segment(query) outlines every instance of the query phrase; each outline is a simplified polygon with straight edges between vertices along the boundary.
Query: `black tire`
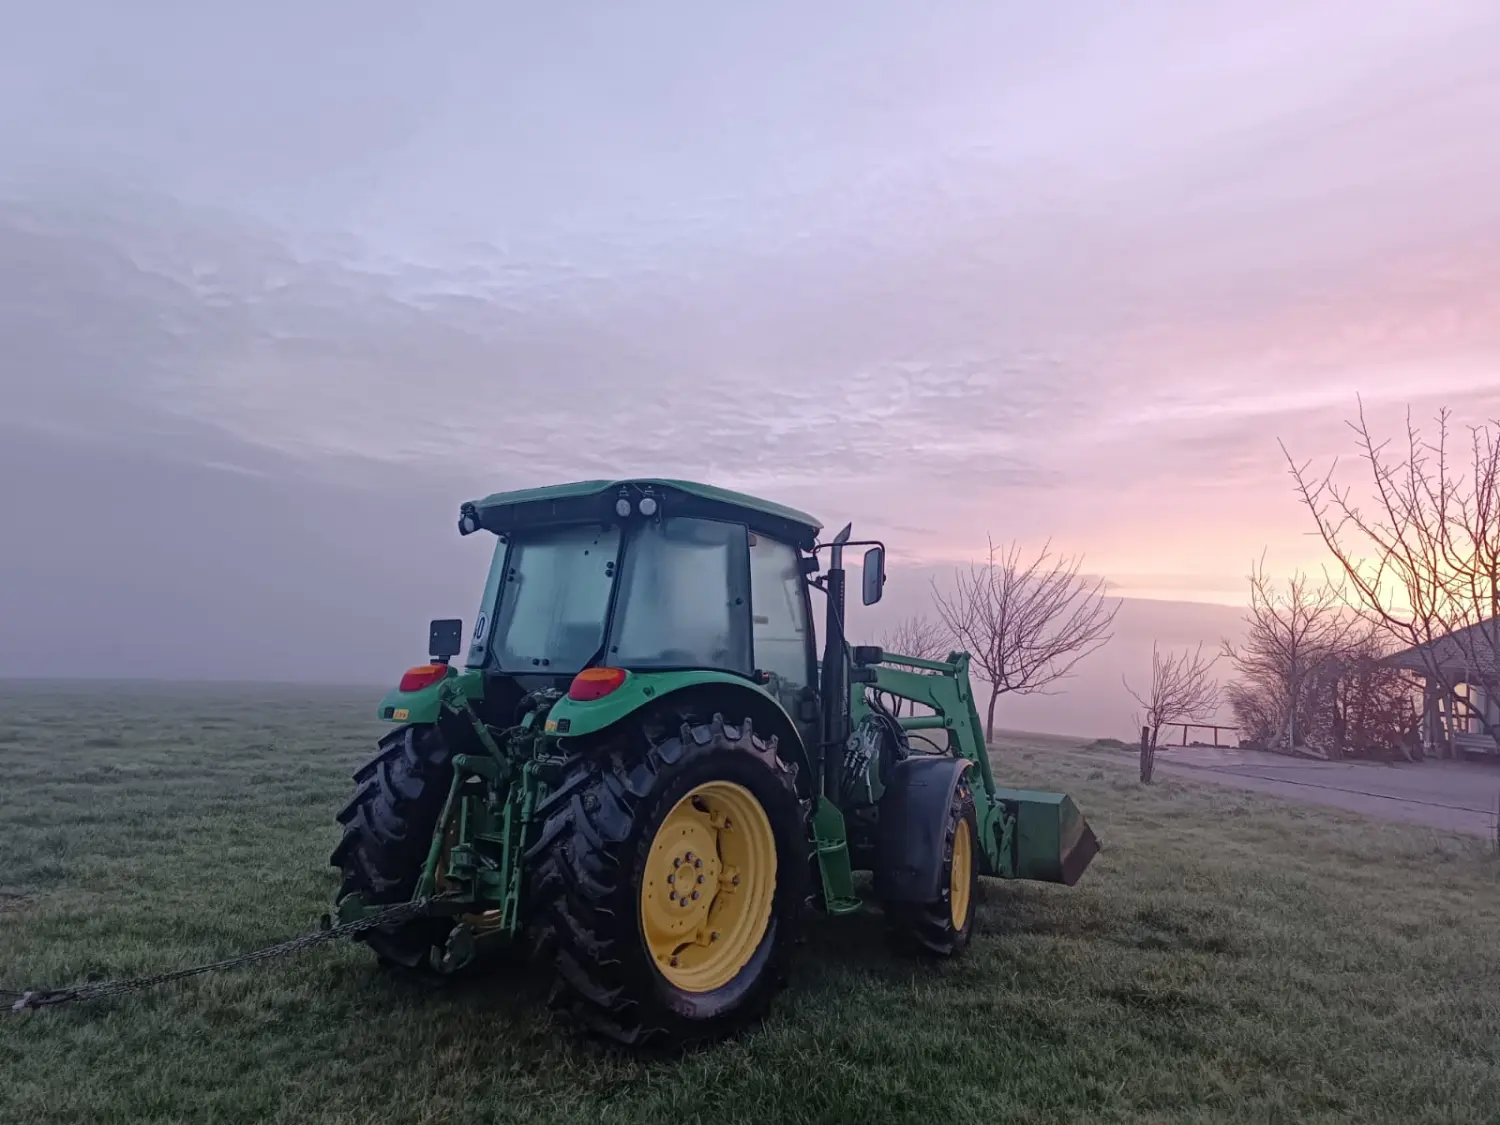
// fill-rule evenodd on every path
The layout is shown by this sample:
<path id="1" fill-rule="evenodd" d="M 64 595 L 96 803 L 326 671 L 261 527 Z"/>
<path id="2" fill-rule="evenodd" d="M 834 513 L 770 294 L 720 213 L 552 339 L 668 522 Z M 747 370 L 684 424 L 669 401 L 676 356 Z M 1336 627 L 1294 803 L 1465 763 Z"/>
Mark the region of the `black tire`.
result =
<path id="1" fill-rule="evenodd" d="M 961 954 L 968 946 L 974 925 L 978 904 L 979 838 L 977 816 L 972 789 L 967 778 L 959 778 L 949 810 L 941 885 L 938 898 L 928 903 L 885 903 L 890 940 L 899 951 L 935 957 L 952 957 Z M 960 825 L 967 825 L 969 837 L 969 862 L 967 906 L 961 924 L 955 924 L 953 905 L 954 847 Z"/>
<path id="2" fill-rule="evenodd" d="M 762 1018 L 785 982 L 788 959 L 800 928 L 811 849 L 803 808 L 795 793 L 795 771 L 777 757 L 774 742 L 756 736 L 748 719 L 733 727 L 716 714 L 710 723 L 683 721 L 677 733 L 654 743 L 643 735 L 637 751 L 578 757 L 559 788 L 539 809 L 547 815 L 542 834 L 528 855 L 537 952 L 552 959 L 556 971 L 551 1003 L 584 1029 L 621 1045 L 673 1049 L 723 1038 Z M 640 920 L 641 879 L 659 825 L 686 794 L 708 781 L 732 781 L 748 790 L 764 810 L 775 840 L 777 869 L 769 922 L 747 964 L 725 985 L 708 992 L 687 992 L 673 985 L 652 961 Z"/>
<path id="3" fill-rule="evenodd" d="M 429 725 L 412 725 L 394 731 L 380 741 L 378 754 L 353 775 L 358 789 L 350 802 L 336 816 L 345 833 L 329 860 L 343 874 L 338 899 L 357 892 L 368 905 L 406 902 L 412 897 L 428 855 L 432 836 L 452 782 L 452 754 L 437 729 Z M 440 919 L 420 919 L 389 930 L 369 931 L 359 937 L 385 962 L 418 971 L 433 971 L 429 952 L 443 943 L 451 926 Z"/>

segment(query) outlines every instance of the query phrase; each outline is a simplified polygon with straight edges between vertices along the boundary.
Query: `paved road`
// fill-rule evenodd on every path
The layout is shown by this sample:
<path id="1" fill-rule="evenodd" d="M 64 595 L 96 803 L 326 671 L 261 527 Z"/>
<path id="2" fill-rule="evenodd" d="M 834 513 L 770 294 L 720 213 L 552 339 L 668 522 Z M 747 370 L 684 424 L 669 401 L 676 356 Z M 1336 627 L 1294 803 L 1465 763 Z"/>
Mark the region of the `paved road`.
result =
<path id="1" fill-rule="evenodd" d="M 1391 819 L 1409 821 L 1461 834 L 1493 837 L 1500 803 L 1500 763 L 1432 761 L 1396 764 L 1358 763 L 1327 763 L 1239 749 L 1165 748 L 1158 750 L 1157 765 L 1162 771 Z"/>

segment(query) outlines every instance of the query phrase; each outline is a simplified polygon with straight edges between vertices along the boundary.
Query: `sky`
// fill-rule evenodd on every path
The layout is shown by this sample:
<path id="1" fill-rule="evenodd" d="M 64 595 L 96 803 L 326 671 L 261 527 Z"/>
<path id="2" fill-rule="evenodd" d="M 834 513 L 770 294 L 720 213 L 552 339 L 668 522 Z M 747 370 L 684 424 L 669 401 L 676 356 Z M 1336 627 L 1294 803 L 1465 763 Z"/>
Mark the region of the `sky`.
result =
<path id="1" fill-rule="evenodd" d="M 1078 553 L 1128 601 L 1130 627 L 1059 696 L 1014 702 L 1015 725 L 1129 725 L 1120 683 L 1159 636 L 1214 644 L 1235 623 L 1253 558 L 1281 573 L 1322 565 L 1279 445 L 1319 463 L 1352 449 L 1344 424 L 1360 397 L 1382 429 L 1451 405 L 1463 420 L 1490 417 L 1500 396 L 1500 8 L 1491 2 L 826 3 L 741 5 L 181 4 L 36 4 L 11 16 L 0 46 L 0 573 L 0 673 L 389 680 L 421 649 L 429 616 L 472 616 L 486 559 L 453 529 L 458 502 L 498 489 L 597 476 L 682 475 L 768 495 L 890 543 L 893 596 L 868 625 L 927 608 L 927 590 L 995 538 Z"/>

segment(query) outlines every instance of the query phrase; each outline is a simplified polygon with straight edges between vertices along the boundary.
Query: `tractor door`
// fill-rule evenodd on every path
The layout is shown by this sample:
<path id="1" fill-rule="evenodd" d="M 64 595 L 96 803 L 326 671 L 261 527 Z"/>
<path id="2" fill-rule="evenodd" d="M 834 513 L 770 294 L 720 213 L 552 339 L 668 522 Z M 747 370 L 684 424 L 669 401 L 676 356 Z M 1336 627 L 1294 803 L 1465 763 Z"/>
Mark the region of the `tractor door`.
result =
<path id="1" fill-rule="evenodd" d="M 753 657 L 755 671 L 771 676 L 769 686 L 787 713 L 794 717 L 805 745 L 817 746 L 816 713 L 805 706 L 816 682 L 816 650 L 807 591 L 799 553 L 794 546 L 751 531 L 749 541 Z"/>

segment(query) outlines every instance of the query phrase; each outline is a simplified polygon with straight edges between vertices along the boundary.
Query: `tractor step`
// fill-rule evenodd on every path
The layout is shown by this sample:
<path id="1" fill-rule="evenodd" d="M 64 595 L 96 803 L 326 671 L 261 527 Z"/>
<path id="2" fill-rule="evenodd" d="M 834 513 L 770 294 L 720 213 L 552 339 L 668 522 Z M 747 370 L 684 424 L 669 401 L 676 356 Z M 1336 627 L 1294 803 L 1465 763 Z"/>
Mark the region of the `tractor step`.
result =
<path id="1" fill-rule="evenodd" d="M 813 818 L 814 839 L 824 892 L 825 911 L 832 916 L 852 913 L 860 909 L 862 904 L 853 887 L 852 868 L 847 845 L 846 827 L 841 811 L 824 797 L 818 797 Z"/>

